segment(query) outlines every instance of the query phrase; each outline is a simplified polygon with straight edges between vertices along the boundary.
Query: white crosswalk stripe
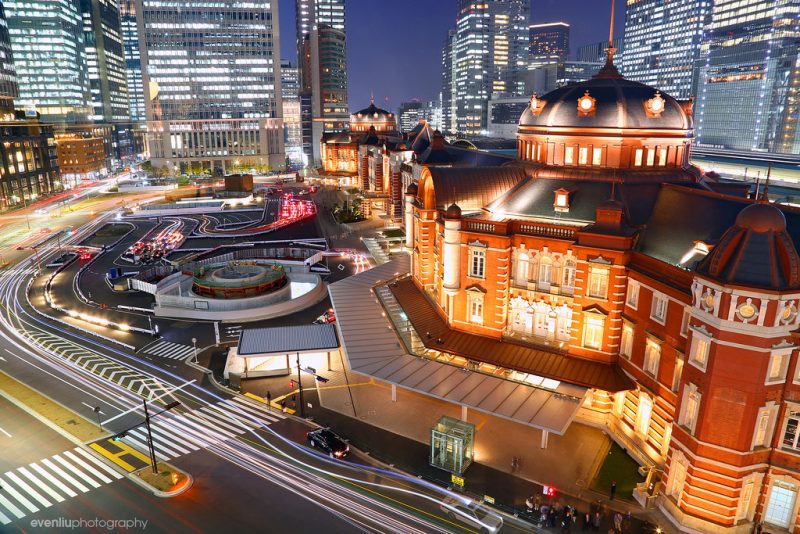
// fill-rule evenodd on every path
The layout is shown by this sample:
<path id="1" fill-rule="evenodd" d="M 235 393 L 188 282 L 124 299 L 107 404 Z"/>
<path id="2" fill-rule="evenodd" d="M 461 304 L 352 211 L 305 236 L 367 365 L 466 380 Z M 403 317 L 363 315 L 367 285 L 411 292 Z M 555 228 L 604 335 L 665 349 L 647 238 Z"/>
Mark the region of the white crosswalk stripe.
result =
<path id="1" fill-rule="evenodd" d="M 279 421 L 286 416 L 280 413 L 239 398 L 234 396 L 234 400 L 225 400 L 210 404 L 188 412 L 166 414 L 150 423 L 157 456 L 163 460 L 168 460 L 236 437 L 253 429 Z M 143 425 L 128 432 L 123 441 L 146 453 L 148 449 L 146 430 Z"/>
<path id="2" fill-rule="evenodd" d="M 0 525 L 7 524 L 49 507 L 88 492 L 123 476 L 112 468 L 79 447 L 75 448 L 0 474 Z"/>
<path id="3" fill-rule="evenodd" d="M 143 348 L 140 352 L 147 354 L 170 359 L 185 359 L 194 354 L 194 347 L 162 340 L 161 340 L 153 343 Z"/>

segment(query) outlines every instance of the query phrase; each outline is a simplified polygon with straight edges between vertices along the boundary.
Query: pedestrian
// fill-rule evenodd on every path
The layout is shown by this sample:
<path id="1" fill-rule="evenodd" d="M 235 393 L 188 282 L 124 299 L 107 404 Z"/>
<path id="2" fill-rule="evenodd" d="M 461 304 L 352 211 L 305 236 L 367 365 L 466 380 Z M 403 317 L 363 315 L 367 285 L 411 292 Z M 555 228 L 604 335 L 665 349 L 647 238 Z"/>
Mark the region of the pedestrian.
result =
<path id="1" fill-rule="evenodd" d="M 588 531 L 591 524 L 591 516 L 590 512 L 587 511 L 587 512 L 583 514 L 583 526 L 582 530 L 584 531 Z"/>
<path id="2" fill-rule="evenodd" d="M 512 456 L 511 465 L 511 471 L 512 473 L 516 472 L 519 466 L 519 460 L 516 456 Z"/>
<path id="3" fill-rule="evenodd" d="M 610 491 L 610 500 L 614 500 L 616 495 L 617 485 L 616 481 L 612 481 Z"/>
<path id="4" fill-rule="evenodd" d="M 630 511 L 628 511 L 625 516 L 623 520 L 623 531 L 627 532 L 631 528 L 632 522 L 632 516 Z"/>
<path id="5" fill-rule="evenodd" d="M 526 504 L 527 509 L 528 513 L 533 513 L 535 510 L 535 502 L 534 497 L 535 496 L 531 495 L 526 499 L 525 505 Z"/>
<path id="6" fill-rule="evenodd" d="M 271 400 L 272 398 L 270 390 L 269 392 L 268 390 L 266 396 L 268 407 L 268 411 L 271 411 Z"/>
<path id="7" fill-rule="evenodd" d="M 601 522 L 601 515 L 599 511 L 596 511 L 594 515 L 592 521 L 593 530 L 595 531 L 599 531 L 600 526 Z"/>
<path id="8" fill-rule="evenodd" d="M 621 531 L 622 529 L 622 525 L 623 517 L 621 513 L 617 512 L 614 516 L 614 527 L 617 531 Z"/>
<path id="9" fill-rule="evenodd" d="M 286 402 L 284 399 L 282 402 L 281 400 L 281 405 L 282 411 L 284 414 L 287 413 L 287 407 Z"/>

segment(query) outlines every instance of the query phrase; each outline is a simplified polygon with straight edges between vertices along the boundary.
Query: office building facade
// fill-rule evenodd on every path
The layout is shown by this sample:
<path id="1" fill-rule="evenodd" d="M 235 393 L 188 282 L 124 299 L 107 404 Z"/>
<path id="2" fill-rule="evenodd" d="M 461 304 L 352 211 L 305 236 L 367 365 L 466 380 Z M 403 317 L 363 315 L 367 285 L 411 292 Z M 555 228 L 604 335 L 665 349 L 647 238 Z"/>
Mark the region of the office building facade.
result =
<path id="1" fill-rule="evenodd" d="M 134 123 L 143 123 L 146 119 L 145 107 L 138 33 L 136 14 L 136 0 L 120 0 L 120 14 L 122 39 L 124 47 L 125 69 L 127 79 L 130 121 Z"/>
<path id="2" fill-rule="evenodd" d="M 349 121 L 348 96 L 346 21 L 344 0 L 298 0 L 296 17 L 298 56 L 300 71 L 300 92 L 303 147 L 306 156 L 310 162 L 321 163 L 320 147 L 323 135 L 346 129 Z"/>
<path id="3" fill-rule="evenodd" d="M 569 49 L 570 25 L 564 22 L 551 22 L 553 23 L 531 24 L 529 27 L 529 49 L 530 61 L 536 63 L 544 63 L 554 61 L 564 61 L 568 59 L 569 53 Z"/>
<path id="4" fill-rule="evenodd" d="M 605 62 L 607 56 L 606 51 L 608 48 L 608 40 L 604 40 L 598 42 L 592 43 L 578 47 L 576 53 L 576 61 L 581 62 Z M 615 48 L 617 57 L 621 57 L 624 52 L 624 37 L 615 37 L 613 40 L 613 47 Z"/>
<path id="5" fill-rule="evenodd" d="M 302 137 L 301 110 L 299 72 L 299 68 L 288 60 L 282 60 L 281 65 L 282 91 L 282 103 L 285 135 L 284 140 L 287 159 L 292 163 L 298 164 L 303 162 Z"/>
<path id="6" fill-rule="evenodd" d="M 490 0 L 482 2 L 471 0 L 460 0 L 455 33 L 448 41 L 443 59 L 443 91 L 450 93 L 442 98 L 445 118 L 447 123 L 449 107 L 454 116 L 450 117 L 451 131 L 460 135 L 473 136 L 485 133 L 487 122 L 487 101 L 492 94 L 505 95 L 523 95 L 524 83 L 520 78 L 520 72 L 527 66 L 529 33 L 528 25 L 529 3 L 523 0 Z M 447 79 L 450 75 L 453 81 L 448 85 Z M 452 75 L 448 62 L 452 62 Z"/>
<path id="7" fill-rule="evenodd" d="M 84 30 L 81 12 L 80 0 L 47 0 L 27 1 L 14 0 L 4 2 L 20 94 L 15 104 L 32 114 L 37 111 L 43 120 L 50 122 L 79 122 L 87 120 L 91 112 L 91 94 L 84 42 Z M 51 67 L 59 64 L 57 70 Z"/>
<path id="8" fill-rule="evenodd" d="M 281 96 L 278 9 L 276 3 L 265 3 L 259 7 L 231 1 L 214 3 L 190 0 L 178 4 L 165 0 L 137 0 L 136 7 L 148 133 L 148 148 L 154 166 L 174 168 L 195 163 L 223 170 L 232 165 L 252 166 L 258 168 L 282 168 L 285 162 Z"/>
<path id="9" fill-rule="evenodd" d="M 800 2 L 793 0 L 776 0 L 769 2 L 753 0 L 740 1 L 716 0 L 697 65 L 695 93 L 696 101 L 695 115 L 698 145 L 704 148 L 733 150 L 739 152 L 766 152 L 799 155 L 800 151 L 800 137 L 797 126 L 800 108 Z"/>
<path id="10" fill-rule="evenodd" d="M 680 98 L 688 98 L 692 91 L 694 64 L 698 57 L 704 29 L 710 18 L 712 1 L 677 0 L 666 3 L 662 0 L 628 0 L 627 6 L 621 70 L 628 79 L 647 84 Z"/>

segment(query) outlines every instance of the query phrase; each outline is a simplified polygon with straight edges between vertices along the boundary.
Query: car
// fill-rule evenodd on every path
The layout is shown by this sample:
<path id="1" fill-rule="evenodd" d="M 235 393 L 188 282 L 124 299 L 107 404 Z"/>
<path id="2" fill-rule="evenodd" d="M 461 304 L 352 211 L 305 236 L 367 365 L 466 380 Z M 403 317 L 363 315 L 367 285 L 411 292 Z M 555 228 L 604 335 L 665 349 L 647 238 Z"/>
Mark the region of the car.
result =
<path id="1" fill-rule="evenodd" d="M 448 497 L 440 505 L 440 509 L 447 514 L 451 521 L 457 521 L 466 524 L 482 533 L 496 534 L 503 527 L 503 520 L 500 515 L 492 511 L 480 503 L 472 500 L 460 499 Z"/>
<path id="2" fill-rule="evenodd" d="M 333 458 L 341 459 L 349 453 L 349 445 L 329 428 L 321 428 L 307 433 L 307 438 L 310 445 L 320 449 Z"/>

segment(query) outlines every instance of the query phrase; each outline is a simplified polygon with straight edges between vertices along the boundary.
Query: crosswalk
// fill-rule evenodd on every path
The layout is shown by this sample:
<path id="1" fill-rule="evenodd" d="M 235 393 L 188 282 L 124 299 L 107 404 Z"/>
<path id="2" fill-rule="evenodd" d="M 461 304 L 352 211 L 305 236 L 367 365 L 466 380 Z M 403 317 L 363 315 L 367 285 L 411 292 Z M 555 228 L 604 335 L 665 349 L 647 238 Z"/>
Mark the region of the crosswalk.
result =
<path id="1" fill-rule="evenodd" d="M 171 413 L 152 419 L 150 425 L 156 454 L 158 461 L 166 461 L 210 446 L 235 437 L 264 424 L 269 425 L 286 417 L 277 410 L 271 410 L 265 405 L 261 406 L 237 396 L 230 399 L 207 405 L 197 409 L 180 413 Z M 143 425 L 130 431 L 122 438 L 122 442 L 144 452 L 148 451 L 146 429 Z"/>
<path id="2" fill-rule="evenodd" d="M 149 345 L 140 350 L 143 353 L 148 354 L 164 358 L 182 360 L 194 355 L 194 347 L 163 340 L 160 340 Z"/>
<path id="3" fill-rule="evenodd" d="M 98 488 L 115 480 L 122 479 L 122 475 L 80 447 L 75 448 L 0 474 L 0 525 L 5 525 L 58 503 Z"/>

